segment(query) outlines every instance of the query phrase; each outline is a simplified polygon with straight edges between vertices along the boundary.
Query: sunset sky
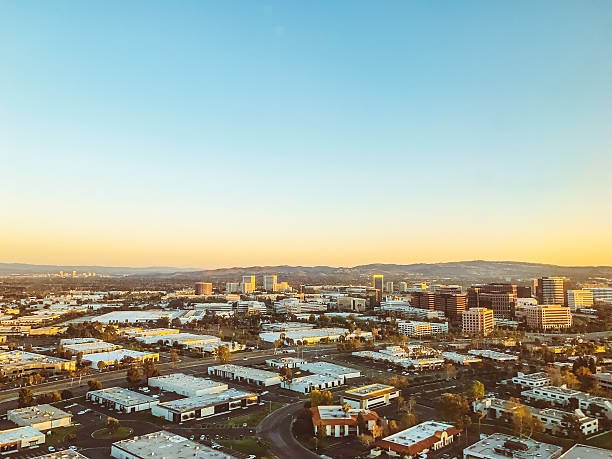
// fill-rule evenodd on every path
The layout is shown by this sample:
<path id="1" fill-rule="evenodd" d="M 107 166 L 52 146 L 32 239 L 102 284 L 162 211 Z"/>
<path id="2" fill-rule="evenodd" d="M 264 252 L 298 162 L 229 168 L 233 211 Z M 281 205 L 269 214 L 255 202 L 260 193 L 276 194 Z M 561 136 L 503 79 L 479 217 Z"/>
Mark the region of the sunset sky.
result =
<path id="1" fill-rule="evenodd" d="M 344 266 L 378 262 L 407 263 L 477 259 L 529 261 L 573 265 L 612 265 L 612 3 L 608 1 L 347 1 L 91 1 L 0 1 L 0 262 L 90 265 L 209 267 L 285 264 Z"/>

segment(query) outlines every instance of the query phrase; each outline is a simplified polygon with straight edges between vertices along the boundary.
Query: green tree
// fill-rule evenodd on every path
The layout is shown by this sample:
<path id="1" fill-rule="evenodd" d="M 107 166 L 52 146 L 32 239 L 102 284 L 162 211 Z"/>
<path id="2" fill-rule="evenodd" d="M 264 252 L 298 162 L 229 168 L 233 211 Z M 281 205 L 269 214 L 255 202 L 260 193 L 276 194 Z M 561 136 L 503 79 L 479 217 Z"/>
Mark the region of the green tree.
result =
<path id="1" fill-rule="evenodd" d="M 226 364 L 230 362 L 231 360 L 231 353 L 229 347 L 226 345 L 222 345 L 217 348 L 217 358 L 221 364 Z"/>
<path id="2" fill-rule="evenodd" d="M 114 433 L 119 429 L 120 425 L 120 423 L 118 419 L 109 416 L 106 420 L 106 427 L 110 432 Z"/>
<path id="3" fill-rule="evenodd" d="M 138 384 L 142 379 L 142 375 L 141 371 L 139 367 L 133 364 L 128 368 L 126 375 L 126 378 L 129 384 L 132 385 Z"/>
<path id="4" fill-rule="evenodd" d="M 179 360 L 179 355 L 177 351 L 173 349 L 172 349 L 170 353 L 170 358 L 172 363 L 174 364 L 178 362 Z"/>
<path id="5" fill-rule="evenodd" d="M 34 403 L 34 394 L 32 390 L 27 388 L 22 388 L 19 390 L 18 401 L 18 407 L 22 408 L 23 407 L 28 407 L 33 405 Z"/>
<path id="6" fill-rule="evenodd" d="M 471 388 L 471 396 L 473 400 L 479 400 L 483 398 L 484 397 L 485 389 L 484 384 L 476 379 L 473 384 Z"/>
<path id="7" fill-rule="evenodd" d="M 100 381 L 95 379 L 92 379 L 87 381 L 88 387 L 90 391 L 98 390 L 102 389 L 102 384 Z"/>

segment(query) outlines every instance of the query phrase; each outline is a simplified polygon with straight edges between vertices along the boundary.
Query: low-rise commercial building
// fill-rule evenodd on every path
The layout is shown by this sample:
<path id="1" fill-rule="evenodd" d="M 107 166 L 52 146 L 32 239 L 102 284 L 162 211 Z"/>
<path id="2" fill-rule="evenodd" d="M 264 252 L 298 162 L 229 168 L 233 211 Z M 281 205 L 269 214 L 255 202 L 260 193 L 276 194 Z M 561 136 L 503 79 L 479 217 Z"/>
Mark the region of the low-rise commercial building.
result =
<path id="1" fill-rule="evenodd" d="M 342 384 L 341 378 L 335 375 L 317 374 L 308 375 L 299 377 L 295 377 L 289 381 L 284 381 L 281 383 L 281 387 L 300 393 L 309 393 L 315 390 L 327 390 L 338 386 Z"/>
<path id="2" fill-rule="evenodd" d="M 86 399 L 94 403 L 97 403 L 113 410 L 123 413 L 130 413 L 148 410 L 153 406 L 158 404 L 158 400 L 152 397 L 120 387 L 114 387 L 87 392 Z"/>
<path id="3" fill-rule="evenodd" d="M 612 373 L 608 372 L 599 372 L 593 375 L 593 376 L 599 385 L 603 388 L 608 390 L 612 390 Z"/>
<path id="4" fill-rule="evenodd" d="M 341 381 L 341 384 L 345 384 L 347 380 L 360 377 L 361 375 L 359 370 L 323 361 L 319 361 L 317 362 L 307 362 L 300 365 L 301 369 L 317 374 L 333 376 L 337 378 Z"/>
<path id="5" fill-rule="evenodd" d="M 412 457 L 440 449 L 451 444 L 454 440 L 461 432 L 461 430 L 451 425 L 435 421 L 427 421 L 384 438 L 376 442 L 376 446 L 394 455 L 406 455 Z"/>
<path id="6" fill-rule="evenodd" d="M 19 426 L 29 426 L 40 431 L 44 431 L 59 427 L 65 427 L 71 425 L 72 421 L 72 414 L 47 404 L 21 408 L 19 408 L 7 411 L 7 419 Z"/>
<path id="7" fill-rule="evenodd" d="M 582 444 L 576 444 L 559 457 L 562 459 L 608 459 L 611 457 L 611 453 L 609 449 L 605 449 L 586 445 Z"/>
<path id="8" fill-rule="evenodd" d="M 356 338 L 372 339 L 372 332 L 362 331 L 350 333 L 348 329 L 342 328 L 304 328 L 299 330 L 291 330 L 284 332 L 263 332 L 259 334 L 263 341 L 272 342 L 281 339 L 281 334 L 284 336 L 285 342 L 293 343 L 314 344 L 323 340 L 332 341 L 338 341 L 342 336 L 349 339 Z"/>
<path id="9" fill-rule="evenodd" d="M 65 371 L 76 371 L 76 362 L 49 356 L 37 354 L 29 352 L 15 350 L 15 351 L 0 352 L 0 376 L 7 377 L 18 377 L 22 375 L 40 371 L 46 371 L 53 374 Z"/>
<path id="10" fill-rule="evenodd" d="M 566 407 L 571 406 L 577 407 L 583 412 L 599 418 L 603 418 L 612 419 L 612 399 L 601 397 L 596 397 L 584 392 L 568 388 L 564 386 L 547 386 L 539 387 L 522 392 L 521 395 L 530 401 L 546 400 L 558 406 Z"/>
<path id="11" fill-rule="evenodd" d="M 63 349 L 72 352 L 74 356 L 81 354 L 85 356 L 90 354 L 103 353 L 107 353 L 118 349 L 122 349 L 123 346 L 105 342 L 103 341 L 94 341 L 92 342 L 86 342 L 76 343 L 62 344 Z"/>
<path id="12" fill-rule="evenodd" d="M 41 456 L 38 456 L 34 459 L 88 459 L 87 457 L 76 451 L 69 449 L 48 453 Z"/>
<path id="13" fill-rule="evenodd" d="M 234 389 L 228 389 L 221 392 L 185 398 L 177 400 L 161 403 L 152 407 L 152 414 L 175 423 L 179 423 L 190 420 L 203 418 L 229 412 L 236 409 L 244 408 L 259 403 L 259 395 Z"/>
<path id="14" fill-rule="evenodd" d="M 469 365 L 483 362 L 481 358 L 471 355 L 462 354 L 454 352 L 443 352 L 441 355 L 445 360 L 462 365 Z"/>
<path id="15" fill-rule="evenodd" d="M 481 357 L 495 361 L 501 362 L 516 361 L 518 360 L 518 356 L 511 354 L 507 353 L 503 353 L 495 351 L 482 349 L 475 350 L 469 350 L 468 353 L 472 355 L 477 355 Z"/>
<path id="16" fill-rule="evenodd" d="M 568 435 L 570 429 L 578 427 L 584 435 L 589 436 L 597 432 L 599 428 L 598 419 L 587 416 L 580 410 L 576 410 L 571 412 L 548 408 L 542 409 L 526 406 L 532 416 L 540 420 L 544 428 L 545 432 L 555 435 Z M 485 414 L 488 419 L 502 420 L 508 423 L 512 422 L 514 414 L 520 407 L 518 403 L 511 401 L 490 397 L 473 402 L 473 408 L 475 412 L 479 411 Z"/>
<path id="17" fill-rule="evenodd" d="M 519 371 L 517 375 L 511 379 L 513 383 L 519 386 L 523 389 L 527 389 L 546 386 L 551 384 L 551 379 L 546 372 L 538 372 L 530 374 L 525 374 Z"/>
<path id="18" fill-rule="evenodd" d="M 519 438 L 499 433 L 495 433 L 464 449 L 463 454 L 463 459 L 494 459 L 523 458 L 556 459 L 560 457 L 563 451 L 563 447 L 535 441 L 531 439 Z M 587 459 L 586 455 L 583 459 Z"/>
<path id="19" fill-rule="evenodd" d="M 399 333 L 402 334 L 413 337 L 421 337 L 439 334 L 448 333 L 448 323 L 446 322 L 439 323 L 433 322 L 405 321 L 401 321 L 397 323 Z"/>
<path id="20" fill-rule="evenodd" d="M 366 434 L 372 431 L 378 419 L 378 414 L 372 410 L 352 408 L 345 412 L 341 405 L 334 405 L 332 406 L 321 406 L 310 408 L 315 435 L 322 429 L 325 436 L 331 436 L 337 438 L 352 435 Z M 357 421 L 360 414 L 365 422 L 365 431 L 361 432 Z"/>
<path id="21" fill-rule="evenodd" d="M 270 359 L 266 360 L 266 364 L 271 367 L 276 369 L 287 368 L 296 368 L 307 362 L 302 359 L 290 357 L 279 357 L 281 358 Z"/>
<path id="22" fill-rule="evenodd" d="M 391 404 L 392 401 L 398 397 L 400 393 L 399 389 L 389 385 L 376 383 L 349 389 L 343 392 L 341 398 L 343 403 L 347 403 L 350 407 L 360 409 L 370 409 Z"/>
<path id="23" fill-rule="evenodd" d="M 281 383 L 281 376 L 273 372 L 230 364 L 224 364 L 222 365 L 212 366 L 208 368 L 208 374 L 215 376 L 255 385 L 264 386 L 269 386 L 276 385 Z"/>
<path id="24" fill-rule="evenodd" d="M 45 435 L 36 429 L 29 426 L 26 426 L 0 431 L 0 454 L 5 455 L 18 452 L 24 449 L 44 444 L 45 442 Z"/>
<path id="25" fill-rule="evenodd" d="M 158 388 L 164 391 L 174 392 L 187 397 L 193 397 L 222 392 L 228 390 L 228 384 L 222 383 L 205 378 L 197 377 L 180 373 L 171 374 L 148 378 L 148 386 Z"/>
<path id="26" fill-rule="evenodd" d="M 144 352 L 127 349 L 118 349 L 113 351 L 90 354 L 83 356 L 83 361 L 88 362 L 93 368 L 97 368 L 101 361 L 106 365 L 113 365 L 119 363 L 123 363 L 135 361 L 136 362 L 142 362 L 147 360 L 154 361 L 159 361 L 159 354 L 156 352 Z"/>
<path id="27" fill-rule="evenodd" d="M 111 449 L 111 457 L 118 459 L 150 459 L 157 456 L 167 459 L 183 459 L 187 458 L 202 459 L 234 459 L 234 457 L 223 452 L 217 451 L 202 444 L 190 440 L 182 436 L 165 431 L 160 431 L 152 433 L 134 437 L 113 443 Z"/>

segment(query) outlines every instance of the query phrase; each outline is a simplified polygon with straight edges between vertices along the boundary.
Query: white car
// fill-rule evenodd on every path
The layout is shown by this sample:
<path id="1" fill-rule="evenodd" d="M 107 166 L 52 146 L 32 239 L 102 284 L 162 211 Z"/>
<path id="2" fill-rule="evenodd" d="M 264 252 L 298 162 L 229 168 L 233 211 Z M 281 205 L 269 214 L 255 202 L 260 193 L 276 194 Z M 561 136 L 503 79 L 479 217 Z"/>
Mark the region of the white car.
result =
<path id="1" fill-rule="evenodd" d="M 56 451 L 54 447 L 53 446 L 49 446 L 48 449 L 49 452 L 54 452 Z"/>

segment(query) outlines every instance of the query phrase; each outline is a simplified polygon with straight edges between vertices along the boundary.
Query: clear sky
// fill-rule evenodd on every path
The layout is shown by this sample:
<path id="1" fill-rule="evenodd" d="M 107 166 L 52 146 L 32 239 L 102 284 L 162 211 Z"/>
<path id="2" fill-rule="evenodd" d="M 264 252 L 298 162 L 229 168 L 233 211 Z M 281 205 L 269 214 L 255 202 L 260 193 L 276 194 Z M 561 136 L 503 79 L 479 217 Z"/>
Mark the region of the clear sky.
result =
<path id="1" fill-rule="evenodd" d="M 275 264 L 352 265 L 375 262 L 405 263 L 477 259 L 534 261 L 564 264 L 612 264 L 612 3 L 608 1 L 264 1 L 0 1 L 0 261 L 61 264 L 154 265 L 205 267 Z"/>

